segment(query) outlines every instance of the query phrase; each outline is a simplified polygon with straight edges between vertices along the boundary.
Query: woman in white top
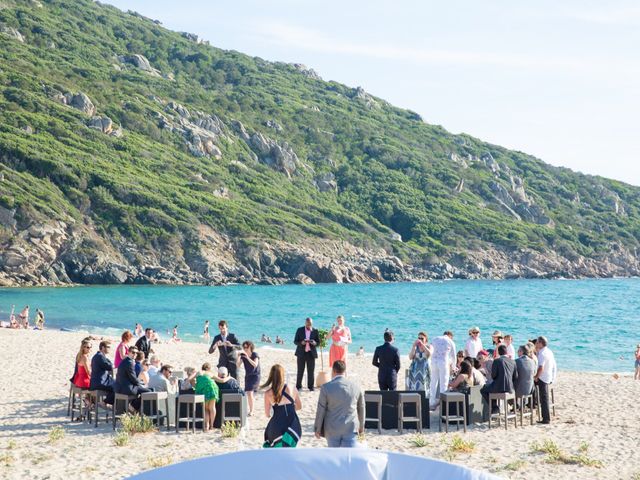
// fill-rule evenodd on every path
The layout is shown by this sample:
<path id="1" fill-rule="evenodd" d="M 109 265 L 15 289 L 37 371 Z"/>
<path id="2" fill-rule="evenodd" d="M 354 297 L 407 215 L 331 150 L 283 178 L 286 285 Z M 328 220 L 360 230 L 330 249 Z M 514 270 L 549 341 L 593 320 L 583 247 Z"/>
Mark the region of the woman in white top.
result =
<path id="1" fill-rule="evenodd" d="M 466 342 L 464 352 L 464 357 L 469 357 L 476 358 L 478 353 L 483 349 L 482 341 L 479 336 L 480 335 L 480 331 L 479 327 L 473 327 L 468 331 L 469 337 Z"/>

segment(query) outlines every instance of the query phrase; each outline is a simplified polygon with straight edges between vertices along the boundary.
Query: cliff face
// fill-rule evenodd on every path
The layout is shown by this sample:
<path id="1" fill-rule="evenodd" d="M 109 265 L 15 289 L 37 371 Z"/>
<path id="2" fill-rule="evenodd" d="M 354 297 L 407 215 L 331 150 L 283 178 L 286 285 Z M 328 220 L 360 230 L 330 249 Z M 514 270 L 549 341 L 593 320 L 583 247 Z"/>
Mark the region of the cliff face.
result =
<path id="1" fill-rule="evenodd" d="M 0 285 L 32 285 L 82 283 L 265 283 L 358 282 L 461 278 L 533 278 L 623 276 L 639 274 L 640 188 L 549 166 L 532 156 L 491 145 L 467 135 L 453 135 L 358 88 L 323 81 L 316 72 L 300 64 L 274 63 L 211 47 L 192 34 L 170 32 L 150 19 L 87 0 L 2 0 L 0 7 Z"/>
<path id="2" fill-rule="evenodd" d="M 304 246 L 281 242 L 233 240 L 204 225 L 198 227 L 198 239 L 192 239 L 185 250 L 180 244 L 158 250 L 140 249 L 136 245 L 111 243 L 102 238 L 89 226 L 77 226 L 60 221 L 49 224 L 34 224 L 14 235 L 10 244 L 3 249 L 3 268 L 0 272 L 0 286 L 20 286 L 86 284 L 195 284 L 218 285 L 232 283 L 274 285 L 288 283 L 310 284 L 317 283 L 362 283 L 386 281 L 415 281 L 441 279 L 538 278 L 572 278 L 640 275 L 640 265 L 635 255 L 621 247 L 596 259 L 580 257 L 571 260 L 551 252 L 541 253 L 526 249 L 508 250 L 491 249 L 454 254 L 445 259 L 430 259 L 417 264 L 407 264 L 382 250 L 368 251 L 341 241 L 318 241 Z"/>

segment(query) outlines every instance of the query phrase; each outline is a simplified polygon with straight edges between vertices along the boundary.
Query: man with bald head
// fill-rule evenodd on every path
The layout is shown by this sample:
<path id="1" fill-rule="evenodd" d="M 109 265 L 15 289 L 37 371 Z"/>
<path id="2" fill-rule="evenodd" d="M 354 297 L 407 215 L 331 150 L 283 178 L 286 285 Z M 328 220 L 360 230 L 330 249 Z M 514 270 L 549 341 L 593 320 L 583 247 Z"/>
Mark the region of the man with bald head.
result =
<path id="1" fill-rule="evenodd" d="M 309 316 L 305 321 L 305 325 L 297 329 L 294 339 L 296 347 L 295 355 L 297 358 L 297 375 L 296 386 L 299 391 L 302 387 L 302 380 L 306 366 L 307 376 L 307 385 L 310 391 L 314 391 L 314 379 L 315 361 L 318 356 L 316 347 L 320 342 L 317 328 L 313 328 L 313 320 Z"/>

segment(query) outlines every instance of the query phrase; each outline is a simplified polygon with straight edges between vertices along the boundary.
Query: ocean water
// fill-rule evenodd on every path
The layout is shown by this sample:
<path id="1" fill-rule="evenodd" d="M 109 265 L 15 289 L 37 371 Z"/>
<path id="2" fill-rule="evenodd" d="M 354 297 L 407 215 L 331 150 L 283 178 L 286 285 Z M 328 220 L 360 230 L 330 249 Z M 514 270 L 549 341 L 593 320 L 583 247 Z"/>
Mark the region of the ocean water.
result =
<path id="1" fill-rule="evenodd" d="M 240 339 L 258 340 L 263 332 L 274 340 L 277 334 L 286 340 L 285 348 L 291 348 L 295 331 L 310 315 L 317 327 L 329 328 L 338 314 L 344 315 L 354 340 L 352 352 L 362 345 L 368 353 L 381 343 L 385 327 L 396 333 L 396 345 L 406 354 L 418 331 L 426 331 L 430 337 L 452 329 L 457 347 L 462 350 L 469 327 L 479 325 L 485 348 L 491 345 L 491 333 L 496 329 L 513 335 L 516 347 L 530 338 L 546 334 L 561 369 L 573 370 L 622 372 L 633 370 L 633 353 L 640 340 L 640 279 L 599 279 L 595 280 L 556 280 L 454 281 L 421 283 L 289 285 L 279 286 L 236 286 L 214 287 L 188 286 L 86 286 L 66 288 L 0 288 L 0 320 L 8 320 L 11 305 L 16 304 L 16 314 L 25 305 L 30 305 L 33 318 L 37 307 L 45 312 L 48 328 L 64 328 L 119 335 L 124 328 L 132 329 L 137 321 L 158 330 L 164 338 L 177 323 L 180 337 L 186 341 L 202 341 L 203 322 L 210 319 L 212 337 L 217 331 L 217 320 L 225 318 Z"/>

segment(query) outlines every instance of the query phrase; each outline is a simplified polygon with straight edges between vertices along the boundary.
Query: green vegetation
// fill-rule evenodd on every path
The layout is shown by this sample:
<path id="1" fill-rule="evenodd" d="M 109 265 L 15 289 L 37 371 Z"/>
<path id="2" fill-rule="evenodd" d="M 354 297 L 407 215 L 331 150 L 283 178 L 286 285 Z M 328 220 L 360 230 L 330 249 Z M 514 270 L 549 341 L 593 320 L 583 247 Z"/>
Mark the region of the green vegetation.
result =
<path id="1" fill-rule="evenodd" d="M 422 448 L 430 445 L 425 436 L 421 434 L 414 434 L 409 440 L 409 442 L 413 447 L 418 448 Z"/>
<path id="2" fill-rule="evenodd" d="M 57 443 L 59 440 L 63 439 L 65 435 L 65 431 L 63 427 L 59 426 L 54 426 L 49 430 L 48 437 L 48 442 L 51 444 Z"/>
<path id="3" fill-rule="evenodd" d="M 475 450 L 476 446 L 475 442 L 469 440 L 465 440 L 458 435 L 454 435 L 451 442 L 448 447 L 448 453 L 452 456 L 459 453 L 471 453 Z"/>
<path id="4" fill-rule="evenodd" d="M 122 427 L 123 431 L 130 436 L 139 433 L 146 433 L 151 432 L 156 430 L 153 424 L 152 418 L 142 415 L 136 414 L 131 414 L 127 413 L 121 417 Z"/>
<path id="5" fill-rule="evenodd" d="M 549 463 L 555 463 L 574 464 L 598 468 L 602 468 L 603 464 L 601 461 L 591 458 L 587 455 L 588 445 L 584 442 L 580 445 L 578 454 L 571 455 L 562 450 L 556 443 L 548 439 L 541 443 L 535 442 L 531 444 L 531 453 L 542 453 L 546 454 L 546 461 Z"/>
<path id="6" fill-rule="evenodd" d="M 632 250 L 640 245 L 640 189 L 622 183 L 552 167 L 530 156 L 479 141 L 467 135 L 452 135 L 439 126 L 426 124 L 415 114 L 337 83 L 319 80 L 288 64 L 274 63 L 194 42 L 143 17 L 89 0 L 3 0 L 0 6 L 0 24 L 16 28 L 24 37 L 24 43 L 0 33 L 0 206 L 15 210 L 19 227 L 42 218 L 67 219 L 94 224 L 99 234 L 113 243 L 131 242 L 141 248 L 192 251 L 200 223 L 236 238 L 282 240 L 295 243 L 311 238 L 342 239 L 364 248 L 381 248 L 416 263 L 436 256 L 494 245 L 507 248 L 553 249 L 568 258 L 599 255 L 617 244 Z M 192 156 L 182 133 L 162 127 L 159 114 L 167 116 L 167 104 L 174 101 L 193 111 L 217 116 L 226 127 L 216 142 L 223 158 Z M 241 121 L 250 133 L 259 132 L 281 144 L 287 142 L 300 160 L 291 178 L 257 160 L 251 148 L 232 129 L 233 120 Z M 96 106 L 98 115 L 108 117 L 125 132 L 120 138 L 87 127 L 89 116 L 54 99 L 56 92 L 85 92 Z M 496 184 L 515 195 L 514 178 L 522 179 L 528 202 L 535 204 L 549 221 L 518 220 L 497 200 Z M 117 58 L 135 54 L 143 54 L 162 75 L 150 75 Z M 332 172 L 338 188 L 322 192 L 314 185 L 314 177 Z M 499 174 L 491 171 L 489 158 L 500 164 Z M 393 231 L 401 235 L 402 242 L 391 239 Z M 276 122 L 280 130 L 268 127 L 267 122 Z M 228 189 L 228 195 L 220 195 L 220 187 Z"/>
<path id="7" fill-rule="evenodd" d="M 114 435 L 113 441 L 114 445 L 121 447 L 126 446 L 129 444 L 130 440 L 130 436 L 128 432 L 124 430 L 119 429 Z"/>
<path id="8" fill-rule="evenodd" d="M 221 427 L 221 433 L 223 438 L 235 438 L 239 435 L 241 428 L 240 423 L 233 421 L 226 421 Z"/>
<path id="9" fill-rule="evenodd" d="M 149 457 L 148 460 L 149 467 L 154 468 L 158 468 L 163 467 L 169 465 L 173 463 L 173 459 L 172 456 L 166 456 L 164 457 Z"/>

